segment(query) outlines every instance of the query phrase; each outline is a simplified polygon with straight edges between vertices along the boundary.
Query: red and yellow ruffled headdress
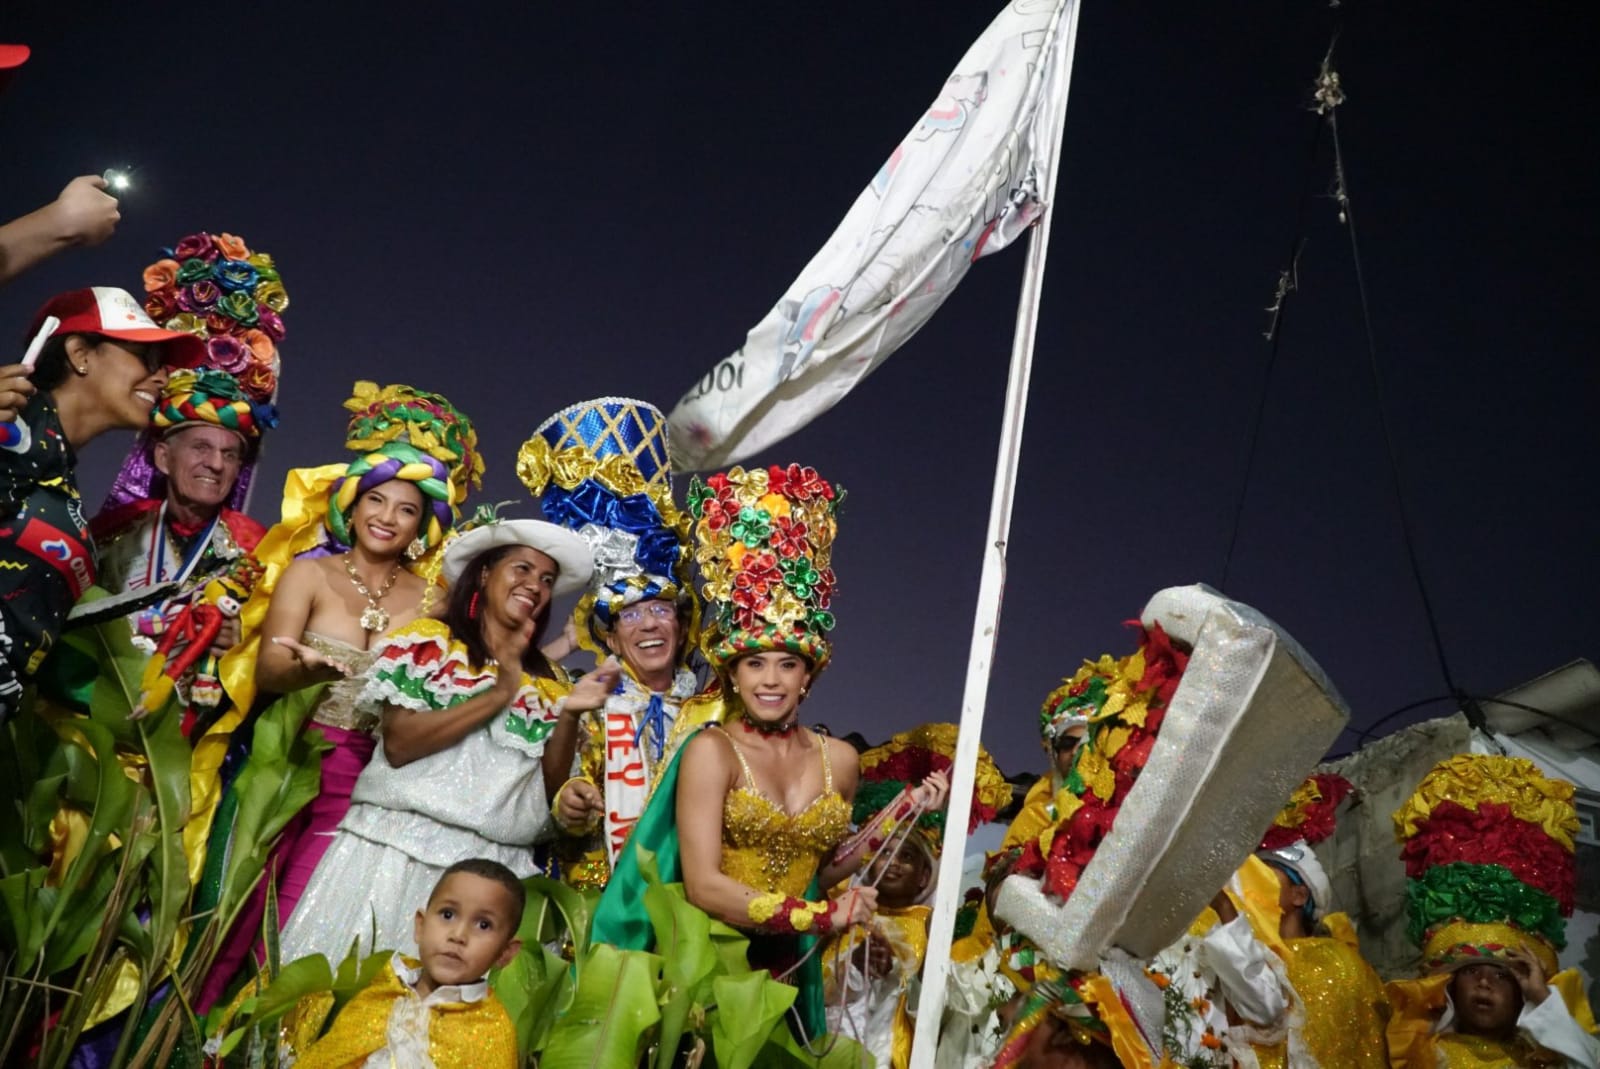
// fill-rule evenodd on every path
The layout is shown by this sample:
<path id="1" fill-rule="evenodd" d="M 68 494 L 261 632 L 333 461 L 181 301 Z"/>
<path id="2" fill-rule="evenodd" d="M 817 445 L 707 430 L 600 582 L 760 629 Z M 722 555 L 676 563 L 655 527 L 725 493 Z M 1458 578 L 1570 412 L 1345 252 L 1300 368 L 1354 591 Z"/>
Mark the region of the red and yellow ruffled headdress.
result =
<path id="1" fill-rule="evenodd" d="M 860 779 L 854 800 L 854 822 L 864 826 L 883 808 L 893 803 L 905 789 L 920 784 L 934 771 L 951 771 L 958 735 L 957 724 L 932 722 L 893 736 L 889 741 L 860 754 Z M 971 809 L 967 825 L 968 835 L 981 824 L 992 820 L 1011 800 L 1012 789 L 986 750 L 980 746 Z M 921 814 L 911 835 L 935 860 L 939 857 L 945 823 L 944 811 Z"/>
<path id="2" fill-rule="evenodd" d="M 1565 919 L 1573 912 L 1575 887 L 1574 848 L 1578 826 L 1572 784 L 1546 777 L 1533 762 L 1521 758 L 1461 754 L 1436 764 L 1393 819 L 1407 873 L 1408 934 L 1422 949 L 1425 970 L 1442 973 L 1487 958 L 1504 957 L 1507 950 L 1525 945 L 1540 959 L 1547 976 L 1557 971 L 1557 953 L 1565 944 Z"/>
<path id="3" fill-rule="evenodd" d="M 835 514 L 844 494 L 810 468 L 792 464 L 748 471 L 738 467 L 691 483 L 688 496 L 708 618 L 701 637 L 702 650 L 719 671 L 746 653 L 783 650 L 804 656 L 817 674 L 826 665 L 832 649 L 826 636 L 835 623 L 830 609 L 835 583 L 830 554 L 837 528 Z"/>

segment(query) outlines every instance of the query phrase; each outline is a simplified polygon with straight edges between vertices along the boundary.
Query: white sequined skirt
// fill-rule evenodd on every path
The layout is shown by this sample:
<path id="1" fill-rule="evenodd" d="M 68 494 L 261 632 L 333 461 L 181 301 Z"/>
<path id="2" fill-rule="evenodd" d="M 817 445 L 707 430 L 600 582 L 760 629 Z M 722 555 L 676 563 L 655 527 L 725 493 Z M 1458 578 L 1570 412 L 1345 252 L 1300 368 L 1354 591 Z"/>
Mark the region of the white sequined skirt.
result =
<path id="1" fill-rule="evenodd" d="M 523 878 L 537 873 L 530 850 L 471 836 L 476 842 L 463 842 L 463 829 L 437 827 L 442 836 L 396 836 L 398 841 L 431 847 L 416 851 L 430 858 L 426 862 L 403 850 L 352 831 L 342 824 L 326 854 L 321 859 L 281 936 L 281 960 L 284 964 L 305 956 L 322 953 L 335 969 L 356 941 L 361 957 L 377 951 L 396 951 L 415 956 L 414 919 L 450 863 L 477 856 L 498 861 Z M 393 814 L 401 824 L 415 824 L 417 814 Z M 438 848 L 440 838 L 448 840 L 453 856 L 447 859 Z M 414 834 L 423 829 L 406 828 Z M 354 809 L 377 808 L 357 805 Z"/>

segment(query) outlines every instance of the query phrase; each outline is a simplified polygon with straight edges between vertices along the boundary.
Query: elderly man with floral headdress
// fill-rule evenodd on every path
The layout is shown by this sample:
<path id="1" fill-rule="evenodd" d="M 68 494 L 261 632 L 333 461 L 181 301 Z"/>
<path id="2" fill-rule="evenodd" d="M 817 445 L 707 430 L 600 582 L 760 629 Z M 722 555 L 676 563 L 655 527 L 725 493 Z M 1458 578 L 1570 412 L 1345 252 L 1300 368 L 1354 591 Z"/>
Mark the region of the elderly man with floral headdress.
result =
<path id="1" fill-rule="evenodd" d="M 277 345 L 284 335 L 281 314 L 288 300 L 269 255 L 254 253 L 235 235 L 201 233 L 185 238 L 145 270 L 146 310 L 166 327 L 194 334 L 205 342 L 206 360 L 196 369 L 173 373 L 151 414 L 151 426 L 126 459 L 92 528 L 96 540 L 99 583 L 115 595 L 173 585 L 160 599 L 130 616 L 137 646 L 153 653 L 181 610 L 221 574 L 239 571 L 239 561 L 254 550 L 266 528 L 242 512 L 263 432 L 278 422 L 273 403 L 280 366 Z M 217 656 L 239 640 L 238 622 L 229 620 L 212 650 Z"/>
<path id="2" fill-rule="evenodd" d="M 617 658 L 625 671 L 605 707 L 582 719 L 564 715 L 546 746 L 542 762 L 552 810 L 563 832 L 553 849 L 555 867 L 563 880 L 582 889 L 602 889 L 657 776 L 682 704 L 696 689 L 696 676 L 685 666 L 694 642 L 698 611 L 688 574 L 687 527 L 672 500 L 666 419 L 653 405 L 621 398 L 602 398 L 565 407 L 538 428 L 519 454 L 518 472 L 549 519 L 577 532 L 589 544 L 596 566 L 588 589 L 573 613 L 579 641 L 585 648 Z"/>

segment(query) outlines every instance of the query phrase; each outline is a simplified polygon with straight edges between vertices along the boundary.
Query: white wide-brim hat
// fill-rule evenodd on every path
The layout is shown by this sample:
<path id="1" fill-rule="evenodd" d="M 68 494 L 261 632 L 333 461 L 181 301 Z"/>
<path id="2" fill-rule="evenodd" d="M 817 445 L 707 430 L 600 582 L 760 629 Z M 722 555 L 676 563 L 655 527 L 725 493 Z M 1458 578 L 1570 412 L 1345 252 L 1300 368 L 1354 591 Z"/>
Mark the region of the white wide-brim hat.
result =
<path id="1" fill-rule="evenodd" d="M 441 574 L 447 584 L 454 585 L 469 562 L 484 551 L 503 545 L 520 545 L 537 550 L 552 558 L 559 570 L 552 594 L 559 596 L 586 588 L 593 570 L 593 560 L 587 544 L 575 533 L 562 526 L 544 521 L 523 519 L 492 522 L 476 527 L 450 542 L 444 552 Z"/>

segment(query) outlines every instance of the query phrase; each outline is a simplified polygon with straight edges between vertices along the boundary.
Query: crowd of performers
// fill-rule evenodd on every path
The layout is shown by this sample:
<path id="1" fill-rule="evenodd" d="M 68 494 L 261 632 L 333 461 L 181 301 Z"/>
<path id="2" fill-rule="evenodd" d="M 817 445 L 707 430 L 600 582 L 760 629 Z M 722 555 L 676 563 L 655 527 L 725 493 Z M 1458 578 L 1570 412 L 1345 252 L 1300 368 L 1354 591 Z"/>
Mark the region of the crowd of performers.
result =
<path id="1" fill-rule="evenodd" d="M 907 1067 L 920 989 L 936 981 L 948 990 L 938 1063 L 959 1066 L 1147 1067 L 1594 1066 L 1598 1049 L 1582 989 L 1555 964 L 1574 890 L 1572 789 L 1521 760 L 1465 754 L 1437 766 L 1397 817 L 1422 970 L 1385 986 L 1363 960 L 1311 844 L 1329 831 L 1347 786 L 1325 774 L 1305 781 L 1225 885 L 1205 888 L 1172 944 L 1134 959 L 1106 932 L 1094 962 L 1053 960 L 1039 916 L 1094 891 L 1107 856 L 1141 831 L 1112 823 L 1138 784 L 1167 775 L 1159 732 L 1175 747 L 1181 686 L 1220 669 L 1158 615 L 1143 621 L 1134 653 L 1089 661 L 1047 699 L 1040 720 L 1050 767 L 1029 792 L 963 915 L 948 976 L 922 976 L 956 728 L 932 723 L 865 751 L 801 723 L 830 659 L 839 487 L 798 464 L 713 474 L 674 499 L 663 414 L 646 403 L 611 396 L 562 407 L 536 428 L 513 461 L 544 519 L 467 508 L 484 468 L 472 422 L 439 394 L 360 381 L 347 404 L 349 460 L 289 473 L 277 522 L 267 528 L 241 510 L 263 439 L 272 432 L 287 295 L 272 259 L 231 234 L 194 233 L 145 270 L 142 298 L 103 286 L 52 299 L 25 332 L 37 359 L 0 372 L 0 718 L 42 717 L 64 733 L 94 698 L 62 635 L 111 619 L 147 659 L 133 716 L 178 717 L 196 760 L 185 854 L 197 878 L 190 913 L 203 913 L 234 831 L 232 783 L 251 759 L 251 726 L 265 706 L 299 695 L 323 751 L 316 797 L 277 838 L 264 878 L 189 1000 L 199 1015 L 237 1001 L 262 968 L 263 917 L 274 904 L 281 960 L 394 950 L 392 963 L 329 1023 L 286 1039 L 299 1066 L 518 1065 L 515 1027 L 493 991 L 492 971 L 516 957 L 526 878 L 542 873 L 599 896 L 591 939 L 622 948 L 650 947 L 644 864 L 708 915 L 749 935 L 749 962 L 799 986 L 793 1030 L 853 1037 L 880 1066 Z M 105 506 L 88 518 L 74 482 L 78 451 L 116 428 L 138 432 Z M 1009 806 L 1010 786 L 982 755 L 969 829 Z M 580 596 L 566 628 L 551 619 L 563 594 Z M 835 705 L 829 723 L 871 732 Z M 71 851 L 73 813 L 53 849 Z M 1282 778 L 1265 753 L 1261 782 Z"/>

